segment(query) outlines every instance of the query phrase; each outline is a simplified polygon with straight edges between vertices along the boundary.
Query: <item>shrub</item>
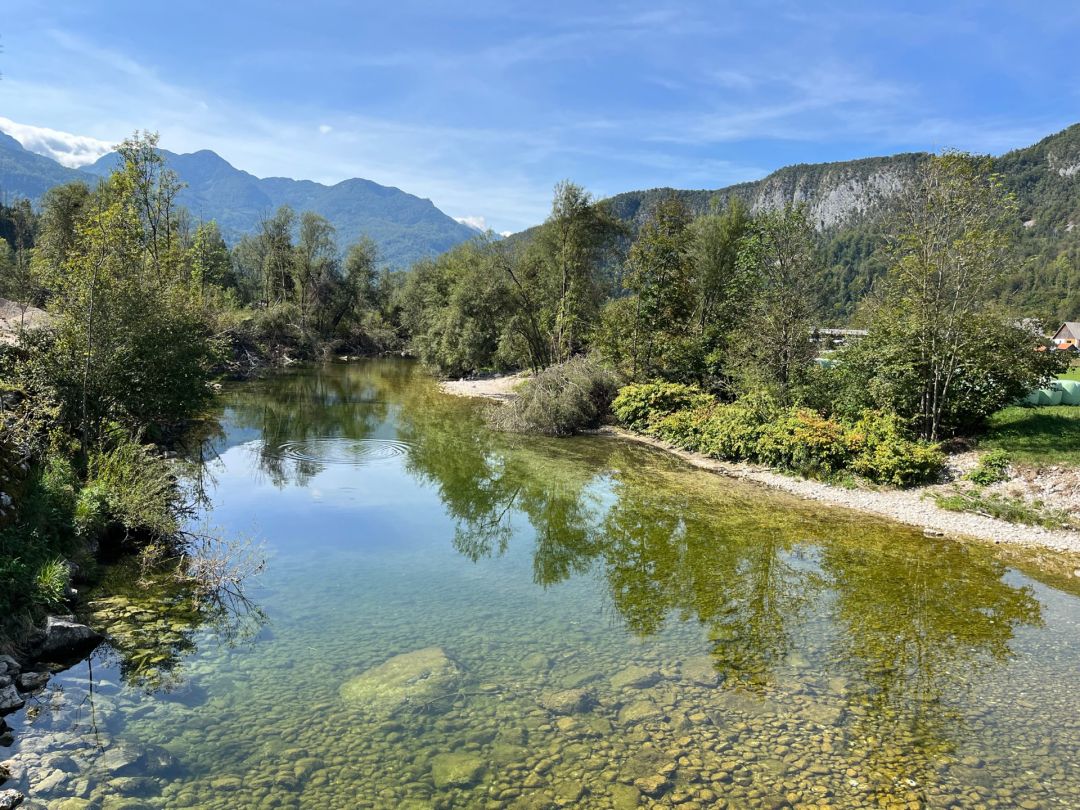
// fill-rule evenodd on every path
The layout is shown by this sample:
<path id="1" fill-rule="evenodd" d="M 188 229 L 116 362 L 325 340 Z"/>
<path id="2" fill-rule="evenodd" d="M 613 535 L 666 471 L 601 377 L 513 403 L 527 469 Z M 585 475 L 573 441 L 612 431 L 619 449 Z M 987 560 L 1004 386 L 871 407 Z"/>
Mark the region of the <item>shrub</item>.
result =
<path id="1" fill-rule="evenodd" d="M 968 473 L 966 477 L 973 482 L 981 486 L 991 485 L 1007 480 L 1009 476 L 1008 472 L 1011 460 L 1007 452 L 1001 449 L 996 449 L 983 456 L 976 467 Z"/>
<path id="2" fill-rule="evenodd" d="M 745 400 L 740 400 L 732 404 L 720 406 L 713 410 L 708 424 L 703 432 L 702 452 L 715 457 L 731 461 L 752 460 L 759 457 L 759 444 L 771 415 L 769 410 L 764 410 Z"/>
<path id="3" fill-rule="evenodd" d="M 166 461 L 152 454 L 148 448 L 131 441 L 123 441 L 110 451 L 93 454 L 90 459 L 87 488 L 92 494 L 78 500 L 85 510 L 84 517 L 89 521 L 100 519 L 98 501 L 103 500 L 107 507 L 108 519 L 131 531 L 145 531 L 158 536 L 168 536 L 176 533 L 178 527 L 175 509 L 176 490 L 172 474 Z"/>
<path id="4" fill-rule="evenodd" d="M 939 476 L 944 466 L 945 458 L 938 445 L 911 439 L 899 415 L 867 409 L 849 431 L 848 444 L 854 456 L 851 466 L 853 471 L 872 481 L 901 487 L 931 481 Z"/>
<path id="5" fill-rule="evenodd" d="M 714 398 L 703 392 L 696 386 L 673 383 L 658 382 L 627 385 L 620 390 L 612 405 L 612 409 L 617 419 L 628 428 L 644 432 L 650 432 L 653 424 L 678 411 L 707 407 L 714 403 Z"/>
<path id="6" fill-rule="evenodd" d="M 571 435 L 581 430 L 598 427 L 609 409 L 619 384 L 614 373 L 595 360 L 584 357 L 577 357 L 546 369 L 523 385 L 518 397 L 509 403 L 495 408 L 490 412 L 490 421 L 495 428 L 509 431 L 559 436 Z"/>
<path id="7" fill-rule="evenodd" d="M 757 444 L 757 454 L 760 460 L 772 466 L 788 468 L 809 476 L 830 476 L 846 468 L 851 459 L 851 453 L 847 439 L 847 431 L 841 423 L 823 416 L 812 410 L 795 408 L 765 427 Z"/>

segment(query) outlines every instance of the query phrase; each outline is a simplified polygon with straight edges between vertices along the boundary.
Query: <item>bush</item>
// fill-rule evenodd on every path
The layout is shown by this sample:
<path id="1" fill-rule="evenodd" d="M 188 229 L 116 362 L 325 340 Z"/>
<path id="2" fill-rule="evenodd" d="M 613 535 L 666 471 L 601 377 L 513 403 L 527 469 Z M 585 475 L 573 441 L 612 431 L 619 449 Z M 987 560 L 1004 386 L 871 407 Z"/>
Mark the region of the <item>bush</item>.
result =
<path id="1" fill-rule="evenodd" d="M 598 427 L 609 409 L 619 384 L 614 373 L 593 359 L 577 357 L 563 363 L 549 367 L 523 385 L 518 397 L 509 403 L 495 408 L 490 412 L 490 422 L 498 429 L 516 432 L 561 436 L 571 435 L 581 430 Z"/>
<path id="2" fill-rule="evenodd" d="M 101 520 L 119 524 L 129 531 L 144 531 L 157 536 L 171 536 L 179 529 L 175 509 L 176 490 L 173 476 L 165 460 L 152 454 L 148 448 L 131 441 L 124 441 L 108 452 L 91 455 L 88 471 L 88 482 L 84 492 L 90 489 L 90 494 L 80 497 L 76 507 L 78 517 L 80 506 L 84 510 L 81 519 L 91 523 Z M 100 504 L 103 500 L 107 510 L 107 518 L 101 514 Z"/>
<path id="3" fill-rule="evenodd" d="M 696 386 L 663 382 L 653 383 L 631 384 L 620 389 L 612 405 L 612 409 L 617 419 L 628 428 L 644 432 L 651 432 L 652 425 L 666 417 L 679 411 L 708 407 L 716 402 L 713 397 L 703 392 Z"/>
<path id="4" fill-rule="evenodd" d="M 973 482 L 981 486 L 991 485 L 1008 479 L 1011 460 L 1007 452 L 1001 449 L 996 449 L 983 456 L 976 467 L 965 476 Z"/>
<path id="5" fill-rule="evenodd" d="M 851 467 L 854 472 L 874 482 L 902 487 L 932 481 L 940 475 L 945 463 L 945 458 L 938 445 L 911 439 L 900 418 L 895 414 L 867 409 L 849 431 L 848 443 L 854 456 Z"/>
<path id="6" fill-rule="evenodd" d="M 851 460 L 851 452 L 847 439 L 847 431 L 841 423 L 825 417 L 812 410 L 795 408 L 789 411 L 782 417 L 765 427 L 757 444 L 757 456 L 763 462 L 772 466 L 791 469 L 809 476 L 830 476 L 846 468 Z"/>

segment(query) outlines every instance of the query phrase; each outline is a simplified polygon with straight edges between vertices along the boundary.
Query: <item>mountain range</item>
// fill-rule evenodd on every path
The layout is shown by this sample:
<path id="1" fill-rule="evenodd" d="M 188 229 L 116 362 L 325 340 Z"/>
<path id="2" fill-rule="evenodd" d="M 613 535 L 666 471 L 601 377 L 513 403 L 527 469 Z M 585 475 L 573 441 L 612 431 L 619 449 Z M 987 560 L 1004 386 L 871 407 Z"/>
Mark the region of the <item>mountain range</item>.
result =
<path id="1" fill-rule="evenodd" d="M 422 257 L 435 255 L 476 236 L 478 231 L 444 214 L 431 201 L 364 179 L 349 179 L 333 185 L 279 177 L 259 178 L 232 165 L 209 149 L 181 155 L 162 150 L 167 162 L 185 185 L 178 199 L 198 221 L 216 220 L 228 242 L 233 243 L 245 234 L 257 231 L 260 221 L 285 204 L 297 211 L 313 211 L 327 218 L 336 228 L 339 243 L 343 248 L 366 234 L 377 243 L 382 264 L 393 267 L 406 267 Z M 0 131 L 0 193 L 7 199 L 23 196 L 36 201 L 49 187 L 78 180 L 94 185 L 116 167 L 120 159 L 115 151 L 80 169 L 68 168 L 49 158 L 26 150 L 18 141 Z"/>
<path id="2" fill-rule="evenodd" d="M 858 303 L 885 268 L 885 260 L 879 248 L 890 205 L 911 180 L 927 153 L 907 153 L 840 162 L 791 165 L 758 180 L 716 189 L 686 190 L 663 188 L 625 192 L 608 199 L 612 211 L 636 229 L 663 196 L 674 194 L 698 215 L 731 196 L 738 196 L 755 212 L 774 209 L 791 202 L 803 203 L 818 232 L 822 268 L 817 283 L 823 320 L 843 323 L 854 315 Z M 257 229 L 260 219 L 285 203 L 298 211 L 314 210 L 332 221 L 343 246 L 365 234 L 377 241 L 385 264 L 403 268 L 419 258 L 442 252 L 477 235 L 474 229 L 442 213 L 430 201 L 362 179 L 352 179 L 330 186 L 303 180 L 256 177 L 234 167 L 210 150 L 187 154 L 165 153 L 169 164 L 187 185 L 180 200 L 198 220 L 215 219 L 230 242 Z M 1053 320 L 1080 320 L 1080 229 L 1073 226 L 1080 221 L 1080 127 L 1079 123 L 1029 146 L 993 158 L 993 167 L 1017 199 L 1021 215 L 1016 225 L 1017 249 L 1015 265 L 998 295 L 1023 315 Z M 115 167 L 118 157 L 114 152 L 77 171 L 23 148 L 16 140 L 0 132 L 0 195 L 38 198 L 52 185 L 79 179 L 92 183 Z M 532 229 L 510 237 L 517 242 L 528 240 Z"/>

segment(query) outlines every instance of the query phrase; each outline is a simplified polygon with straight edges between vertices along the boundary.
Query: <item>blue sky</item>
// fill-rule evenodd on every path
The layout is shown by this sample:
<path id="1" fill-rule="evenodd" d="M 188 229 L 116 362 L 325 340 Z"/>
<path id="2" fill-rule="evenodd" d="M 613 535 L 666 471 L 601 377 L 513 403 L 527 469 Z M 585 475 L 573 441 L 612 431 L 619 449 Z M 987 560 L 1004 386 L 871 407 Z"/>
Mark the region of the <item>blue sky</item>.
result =
<path id="1" fill-rule="evenodd" d="M 480 218 L 497 231 L 521 229 L 544 218 L 555 182 L 570 177 L 600 196 L 654 186 L 713 188 L 761 176 L 784 165 L 947 147 L 996 153 L 1031 143 L 1080 119 L 1080 3 L 1070 2 L 649 2 L 591 3 L 387 2 L 237 2 L 4 0 L 0 23 L 0 126 L 39 150 L 60 149 L 88 157 L 138 128 L 160 131 L 162 145 L 177 152 L 210 147 L 238 167 L 261 176 L 280 175 L 331 182 L 358 175 L 429 198 L 451 216 Z"/>

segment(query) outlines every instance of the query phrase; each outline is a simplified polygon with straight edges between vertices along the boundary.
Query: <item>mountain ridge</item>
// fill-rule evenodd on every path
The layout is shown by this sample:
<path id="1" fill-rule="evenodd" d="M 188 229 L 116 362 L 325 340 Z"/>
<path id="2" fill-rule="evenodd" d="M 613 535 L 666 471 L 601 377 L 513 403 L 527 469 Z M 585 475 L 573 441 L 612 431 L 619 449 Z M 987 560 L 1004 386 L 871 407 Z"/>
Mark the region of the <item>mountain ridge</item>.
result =
<path id="1" fill-rule="evenodd" d="M 326 217 L 335 227 L 341 248 L 367 235 L 377 243 L 381 262 L 390 267 L 404 268 L 420 258 L 435 255 L 476 236 L 475 231 L 445 214 L 429 199 L 412 195 L 395 186 L 385 186 L 363 178 L 348 178 L 332 185 L 283 177 L 260 178 L 235 166 L 212 150 L 204 149 L 182 154 L 161 150 L 167 162 L 185 185 L 177 199 L 197 220 L 216 220 L 227 241 L 233 243 L 246 234 L 255 233 L 261 220 L 283 205 L 288 205 L 298 211 L 313 211 Z M 120 157 L 114 151 L 79 169 L 67 168 L 50 158 L 27 150 L 13 137 L 0 132 L 0 193 L 38 199 L 51 187 L 76 180 L 93 184 L 117 167 Z"/>

